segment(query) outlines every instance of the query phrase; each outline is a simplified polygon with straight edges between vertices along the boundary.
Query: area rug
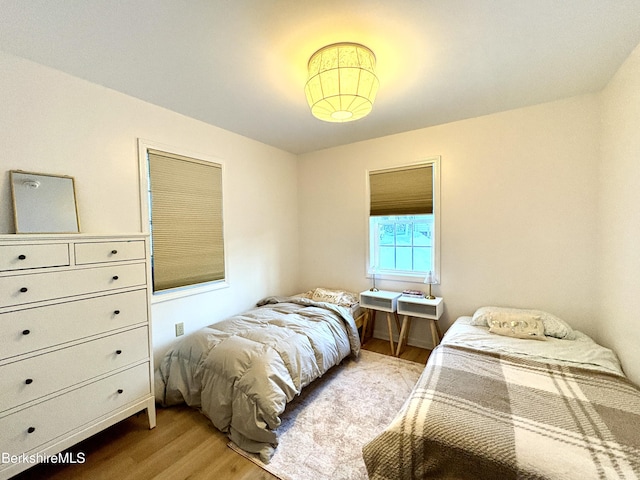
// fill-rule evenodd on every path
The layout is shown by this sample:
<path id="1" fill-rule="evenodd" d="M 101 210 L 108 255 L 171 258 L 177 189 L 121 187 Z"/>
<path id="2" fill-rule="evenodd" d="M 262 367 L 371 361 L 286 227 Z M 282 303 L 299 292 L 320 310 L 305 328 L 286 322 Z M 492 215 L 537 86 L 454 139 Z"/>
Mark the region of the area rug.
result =
<path id="1" fill-rule="evenodd" d="M 367 478 L 366 468 L 362 459 L 362 446 L 371 440 L 388 425 L 400 409 L 424 369 L 424 365 L 368 351 L 361 351 L 360 359 L 356 360 L 348 359 L 305 388 L 288 406 L 281 418 L 282 423 L 278 430 L 280 444 L 269 464 L 265 464 L 256 456 L 246 453 L 230 442 L 229 447 L 252 461 L 267 471 L 283 480 L 354 480 Z"/>

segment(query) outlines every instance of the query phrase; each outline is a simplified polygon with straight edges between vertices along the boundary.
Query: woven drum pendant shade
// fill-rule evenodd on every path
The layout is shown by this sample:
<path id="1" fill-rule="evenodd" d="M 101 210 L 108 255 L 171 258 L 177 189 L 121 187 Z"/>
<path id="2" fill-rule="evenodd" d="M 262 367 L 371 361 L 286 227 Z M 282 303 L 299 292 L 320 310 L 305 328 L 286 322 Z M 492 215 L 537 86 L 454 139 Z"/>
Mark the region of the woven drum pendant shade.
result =
<path id="1" fill-rule="evenodd" d="M 305 94 L 313 115 L 321 120 L 331 122 L 344 122 L 353 121 L 364 117 L 371 112 L 379 84 L 378 80 L 375 74 L 375 56 L 371 50 L 362 45 L 354 43 L 338 43 L 324 47 L 313 54 L 308 62 L 308 73 L 309 77 L 305 87 Z"/>

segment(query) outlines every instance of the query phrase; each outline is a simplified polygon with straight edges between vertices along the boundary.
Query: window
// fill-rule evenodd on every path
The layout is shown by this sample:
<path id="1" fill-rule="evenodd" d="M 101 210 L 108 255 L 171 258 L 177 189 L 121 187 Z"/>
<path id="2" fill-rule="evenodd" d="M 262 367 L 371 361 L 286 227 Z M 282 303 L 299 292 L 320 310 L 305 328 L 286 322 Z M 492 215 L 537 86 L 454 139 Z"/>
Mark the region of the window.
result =
<path id="1" fill-rule="evenodd" d="M 372 258 L 378 258 L 374 263 L 380 271 L 427 272 L 434 269 L 433 260 L 433 215 L 426 215 L 374 216 L 370 217 L 370 229 L 372 236 Z"/>
<path id="2" fill-rule="evenodd" d="M 369 171 L 370 210 L 369 228 L 368 273 L 391 279 L 397 278 L 407 280 L 406 276 L 423 278 L 430 270 L 439 278 L 438 236 L 439 232 L 439 158 L 434 158 L 417 164 L 390 169 Z"/>
<path id="3" fill-rule="evenodd" d="M 154 293 L 172 291 L 186 287 L 201 286 L 211 289 L 213 285 L 225 286 L 225 259 L 222 206 L 222 163 L 154 148 L 147 144 L 140 146 L 141 168 L 147 181 L 146 196 L 148 217 L 142 221 L 148 224 L 151 237 L 151 249 L 153 288 Z"/>

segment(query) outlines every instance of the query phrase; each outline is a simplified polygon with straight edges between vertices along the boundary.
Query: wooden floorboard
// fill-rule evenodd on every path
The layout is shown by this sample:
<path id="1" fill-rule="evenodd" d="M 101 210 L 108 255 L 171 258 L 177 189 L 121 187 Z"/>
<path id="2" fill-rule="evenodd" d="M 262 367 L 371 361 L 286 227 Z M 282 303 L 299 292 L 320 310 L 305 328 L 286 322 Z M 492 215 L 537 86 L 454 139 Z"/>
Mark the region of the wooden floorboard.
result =
<path id="1" fill-rule="evenodd" d="M 149 431 L 146 413 L 135 415 L 101 432 L 69 449 L 73 453 L 85 453 L 86 463 L 68 465 L 40 464 L 16 476 L 14 480 L 40 479 L 63 480 L 90 479 L 95 480 L 109 480 L 113 479 L 132 480 L 161 479 L 173 480 L 188 479 L 255 480 L 272 480 L 277 479 L 226 446 L 228 442 L 226 436 L 217 430 L 206 417 L 196 410 L 185 406 L 177 406 L 168 408 L 157 408 L 157 428 Z M 412 361 L 425 364 L 431 351 L 407 345 L 399 357 Z M 389 341 L 371 338 L 366 341 L 363 349 L 385 354 L 390 354 Z"/>
<path id="2" fill-rule="evenodd" d="M 408 345 L 403 347 L 402 351 L 399 357 L 411 361 L 419 363 L 426 364 L 428 357 L 431 352 L 432 351 Z M 368 338 L 362 347 L 363 349 L 383 354 L 390 355 L 390 345 L 389 341 L 376 338 Z"/>

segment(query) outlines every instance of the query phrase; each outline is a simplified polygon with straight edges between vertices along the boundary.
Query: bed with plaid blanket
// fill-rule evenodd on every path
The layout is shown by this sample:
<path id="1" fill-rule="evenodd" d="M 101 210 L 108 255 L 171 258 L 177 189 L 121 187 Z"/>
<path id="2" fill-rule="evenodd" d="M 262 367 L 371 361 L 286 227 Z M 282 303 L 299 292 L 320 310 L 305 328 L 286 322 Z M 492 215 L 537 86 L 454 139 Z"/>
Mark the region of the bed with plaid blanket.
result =
<path id="1" fill-rule="evenodd" d="M 476 347 L 452 327 L 454 333 L 433 351 L 422 375 L 398 415 L 382 433 L 362 448 L 370 480 L 435 478 L 462 479 L 640 479 L 640 390 L 606 361 L 601 367 L 590 352 L 602 347 L 585 342 L 585 358 L 573 363 L 569 357 L 556 361 L 545 355 L 511 353 L 501 347 L 492 352 L 485 342 Z M 479 337 L 497 336 L 463 323 L 461 327 Z M 537 340 L 520 340 L 535 345 Z"/>

